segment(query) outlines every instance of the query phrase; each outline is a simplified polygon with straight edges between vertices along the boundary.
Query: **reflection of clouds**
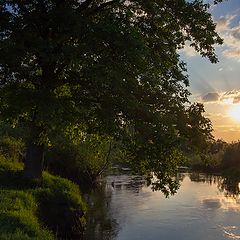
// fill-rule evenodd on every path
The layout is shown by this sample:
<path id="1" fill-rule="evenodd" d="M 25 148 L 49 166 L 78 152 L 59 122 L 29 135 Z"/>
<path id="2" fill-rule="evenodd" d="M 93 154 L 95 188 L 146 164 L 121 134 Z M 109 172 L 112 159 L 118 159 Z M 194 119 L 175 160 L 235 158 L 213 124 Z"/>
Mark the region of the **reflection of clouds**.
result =
<path id="1" fill-rule="evenodd" d="M 227 211 L 231 211 L 240 212 L 240 199 L 238 198 L 231 197 L 219 196 L 218 198 L 214 197 L 215 198 L 209 197 L 203 198 L 201 201 L 202 207 L 206 209 L 212 210 L 219 209 L 219 208 L 224 210 Z"/>
<path id="2" fill-rule="evenodd" d="M 132 181 L 141 182 L 141 177 L 133 178 L 130 176 L 111 176 L 107 178 L 107 182 L 112 194 L 109 206 L 111 214 L 119 225 L 118 227 L 119 239 L 196 239 L 213 239 L 239 239 L 240 234 L 236 233 L 240 228 L 236 227 L 236 219 L 239 219 L 240 199 L 236 194 L 232 197 L 225 194 L 230 190 L 224 185 L 221 191 L 218 185 L 229 184 L 220 176 L 215 176 L 198 173 L 179 173 L 177 176 L 178 179 L 183 179 L 182 186 L 177 194 L 169 199 L 165 199 L 162 193 L 158 192 L 152 192 L 150 187 L 143 186 L 136 195 L 134 185 Z M 117 189 L 111 185 L 113 181 L 118 186 L 122 185 L 121 189 Z M 155 238 L 150 234 L 155 233 Z M 173 238 L 172 232 L 176 233 Z M 236 186 L 240 185 L 236 182 Z"/>
<path id="3" fill-rule="evenodd" d="M 217 209 L 221 207 L 221 204 L 220 199 L 204 199 L 203 201 L 202 199 L 202 204 L 204 208 L 211 209 Z"/>
<path id="4" fill-rule="evenodd" d="M 226 237 L 230 239 L 240 239 L 240 227 L 238 226 L 223 226 L 222 229 Z"/>
<path id="5" fill-rule="evenodd" d="M 224 197 L 226 198 L 222 198 L 221 201 L 221 208 L 228 211 L 235 211 L 239 212 L 240 210 L 240 204 L 239 199 L 237 199 L 230 197 Z"/>

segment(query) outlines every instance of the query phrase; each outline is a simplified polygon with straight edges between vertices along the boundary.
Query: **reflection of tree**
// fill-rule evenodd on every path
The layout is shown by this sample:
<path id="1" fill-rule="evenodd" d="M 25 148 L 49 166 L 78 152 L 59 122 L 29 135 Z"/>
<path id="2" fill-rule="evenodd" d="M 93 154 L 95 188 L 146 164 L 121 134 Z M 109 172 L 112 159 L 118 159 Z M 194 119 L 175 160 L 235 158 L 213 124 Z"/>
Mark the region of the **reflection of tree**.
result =
<path id="1" fill-rule="evenodd" d="M 182 182 L 186 176 L 186 173 L 184 172 L 178 172 L 176 175 L 176 179 L 180 182 Z"/>
<path id="2" fill-rule="evenodd" d="M 240 182 L 235 179 L 231 179 L 233 178 L 225 177 L 227 178 L 223 178 L 221 183 L 222 184 L 218 185 L 218 187 L 221 192 L 224 192 L 225 196 L 238 197 L 240 194 L 239 183 Z"/>
<path id="3" fill-rule="evenodd" d="M 121 210 L 121 205 L 116 209 L 112 209 L 111 206 L 113 200 L 112 195 L 114 190 L 115 193 L 123 191 L 138 194 L 142 188 L 145 184 L 145 180 L 143 176 L 138 176 L 122 174 L 123 175 L 113 175 L 106 179 L 106 182 L 101 182 L 95 187 L 97 188 L 92 189 L 90 193 L 86 194 L 86 199 L 88 203 L 89 207 L 89 214 L 87 222 L 87 228 L 85 234 L 84 240 L 91 240 L 95 239 L 100 240 L 111 240 L 115 239 L 118 233 L 120 223 L 118 210 Z"/>
<path id="4" fill-rule="evenodd" d="M 195 172 L 191 172 L 190 174 L 189 172 L 189 177 L 191 181 L 198 182 L 206 183 L 212 185 L 212 184 L 216 184 L 218 185 L 221 181 L 222 177 L 218 175 L 212 175 L 203 173 Z"/>
<path id="5" fill-rule="evenodd" d="M 125 175 L 118 175 L 116 176 L 111 176 L 108 180 L 107 178 L 107 183 L 100 184 L 87 195 L 87 200 L 89 204 L 89 208 L 88 227 L 85 234 L 84 240 L 91 240 L 95 239 L 100 240 L 111 240 L 116 239 L 119 229 L 122 224 L 121 219 L 121 212 L 117 212 L 122 210 L 122 204 L 125 204 L 125 202 L 121 202 L 117 207 L 113 209 L 111 205 L 113 201 L 114 194 L 122 194 L 121 191 L 125 194 L 129 194 L 128 192 L 136 194 L 141 193 L 141 189 L 146 185 L 144 178 L 139 176 Z M 212 175 L 196 172 L 192 172 L 188 173 L 177 173 L 173 178 L 180 183 L 181 183 L 187 175 L 192 182 L 200 182 L 211 185 L 216 185 L 220 191 L 227 197 L 236 197 L 240 196 L 239 182 L 230 178 L 225 177 L 217 175 Z M 213 206 L 219 206 L 214 202 L 210 202 L 211 205 L 216 204 Z"/>
<path id="6" fill-rule="evenodd" d="M 118 225 L 116 221 L 113 217 L 111 213 L 109 205 L 110 205 L 111 199 L 111 193 L 110 191 L 106 191 L 105 186 L 105 184 L 100 185 L 100 184 L 88 194 L 87 195 L 87 200 L 89 204 L 89 213 L 87 221 L 87 228 L 85 234 L 84 240 L 91 240 L 95 239 L 102 240 L 113 240 L 117 236 L 118 230 Z"/>
<path id="7" fill-rule="evenodd" d="M 225 195 L 226 196 L 237 197 L 239 194 L 240 196 L 239 180 L 228 176 L 225 177 L 217 175 L 210 175 L 202 173 L 196 172 L 191 172 L 193 173 L 189 173 L 189 177 L 191 180 L 192 181 L 197 182 L 201 182 L 211 184 L 209 185 L 216 184 L 220 192 L 224 193 Z"/>

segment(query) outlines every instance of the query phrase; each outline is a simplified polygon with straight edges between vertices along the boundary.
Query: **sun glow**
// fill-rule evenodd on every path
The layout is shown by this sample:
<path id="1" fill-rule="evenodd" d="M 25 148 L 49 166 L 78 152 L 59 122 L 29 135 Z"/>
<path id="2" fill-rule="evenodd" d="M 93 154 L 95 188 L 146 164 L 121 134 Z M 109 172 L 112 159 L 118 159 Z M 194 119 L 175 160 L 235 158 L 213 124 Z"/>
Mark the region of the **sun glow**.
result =
<path id="1" fill-rule="evenodd" d="M 234 105 L 230 108 L 229 113 L 230 117 L 234 120 L 240 123 L 240 105 Z"/>

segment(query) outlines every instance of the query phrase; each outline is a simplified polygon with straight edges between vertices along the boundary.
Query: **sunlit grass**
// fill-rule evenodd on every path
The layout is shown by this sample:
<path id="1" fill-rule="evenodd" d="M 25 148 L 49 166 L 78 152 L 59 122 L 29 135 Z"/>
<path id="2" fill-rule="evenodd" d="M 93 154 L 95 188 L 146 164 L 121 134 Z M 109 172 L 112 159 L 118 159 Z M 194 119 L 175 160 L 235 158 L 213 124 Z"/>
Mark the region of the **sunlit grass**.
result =
<path id="1" fill-rule="evenodd" d="M 26 240 L 31 239 L 48 240 L 55 239 L 56 232 L 54 226 L 56 227 L 68 220 L 63 217 L 68 211 L 70 216 L 72 212 L 82 212 L 82 216 L 80 216 L 80 221 L 84 226 L 86 207 L 78 187 L 70 181 L 47 173 L 43 173 L 43 180 L 41 184 L 27 181 L 22 175 L 22 169 L 23 165 L 19 163 L 8 161 L 4 156 L 0 155 L 0 236 L 0 240 Z M 48 224 L 52 230 L 46 229 Z"/>

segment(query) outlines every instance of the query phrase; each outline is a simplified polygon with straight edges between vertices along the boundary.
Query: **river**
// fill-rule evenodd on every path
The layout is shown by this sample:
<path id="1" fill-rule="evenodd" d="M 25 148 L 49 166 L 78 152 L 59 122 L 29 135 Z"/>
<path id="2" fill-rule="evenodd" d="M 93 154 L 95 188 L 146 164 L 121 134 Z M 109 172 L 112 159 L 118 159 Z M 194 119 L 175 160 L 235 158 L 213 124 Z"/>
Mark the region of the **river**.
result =
<path id="1" fill-rule="evenodd" d="M 234 239 L 240 239 L 240 206 L 239 183 L 234 182 L 219 176 L 215 176 L 198 173 L 179 173 L 177 178 L 181 181 L 181 186 L 177 193 L 169 198 L 165 198 L 161 192 L 153 192 L 150 187 L 147 187 L 141 177 L 126 174 L 118 175 L 110 175 L 87 197 L 90 204 L 90 217 L 89 226 L 86 232 L 85 240 L 154 240 L 158 239 L 169 240 L 211 240 Z"/>

